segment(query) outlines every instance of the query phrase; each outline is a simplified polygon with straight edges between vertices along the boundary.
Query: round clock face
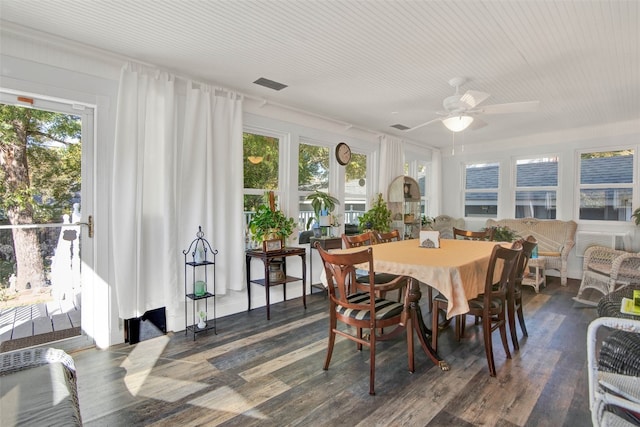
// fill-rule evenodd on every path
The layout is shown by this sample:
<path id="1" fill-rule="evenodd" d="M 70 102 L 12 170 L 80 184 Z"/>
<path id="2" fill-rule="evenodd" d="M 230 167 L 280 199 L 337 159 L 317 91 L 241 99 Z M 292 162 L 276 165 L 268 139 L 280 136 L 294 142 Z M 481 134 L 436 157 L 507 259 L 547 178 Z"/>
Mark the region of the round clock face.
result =
<path id="1" fill-rule="evenodd" d="M 335 155 L 337 160 L 340 165 L 345 165 L 349 163 L 351 159 L 351 150 L 349 146 L 345 143 L 341 141 L 336 147 Z"/>

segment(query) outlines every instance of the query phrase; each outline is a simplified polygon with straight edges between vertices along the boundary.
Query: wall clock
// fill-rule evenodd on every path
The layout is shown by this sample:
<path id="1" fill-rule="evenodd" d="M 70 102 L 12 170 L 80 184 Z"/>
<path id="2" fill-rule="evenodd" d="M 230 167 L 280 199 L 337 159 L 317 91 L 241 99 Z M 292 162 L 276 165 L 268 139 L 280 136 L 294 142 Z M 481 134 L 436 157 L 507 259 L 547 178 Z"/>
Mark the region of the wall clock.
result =
<path id="1" fill-rule="evenodd" d="M 346 165 L 350 162 L 351 158 L 351 150 L 349 146 L 344 142 L 340 142 L 336 147 L 335 152 L 336 159 L 340 165 Z"/>

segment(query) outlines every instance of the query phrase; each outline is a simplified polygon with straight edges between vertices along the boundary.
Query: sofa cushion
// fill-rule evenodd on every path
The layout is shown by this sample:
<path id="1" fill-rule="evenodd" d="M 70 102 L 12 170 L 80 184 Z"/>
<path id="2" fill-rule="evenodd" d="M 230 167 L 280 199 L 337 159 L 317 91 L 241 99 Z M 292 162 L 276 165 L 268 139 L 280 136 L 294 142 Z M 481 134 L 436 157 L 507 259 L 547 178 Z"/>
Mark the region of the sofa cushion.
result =
<path id="1" fill-rule="evenodd" d="M 13 372 L 0 377 L 0 410 L 3 426 L 21 425 L 30 426 L 42 425 L 51 426 L 66 426 L 81 425 L 78 407 L 66 377 L 66 373 L 63 363 L 56 362 Z"/>

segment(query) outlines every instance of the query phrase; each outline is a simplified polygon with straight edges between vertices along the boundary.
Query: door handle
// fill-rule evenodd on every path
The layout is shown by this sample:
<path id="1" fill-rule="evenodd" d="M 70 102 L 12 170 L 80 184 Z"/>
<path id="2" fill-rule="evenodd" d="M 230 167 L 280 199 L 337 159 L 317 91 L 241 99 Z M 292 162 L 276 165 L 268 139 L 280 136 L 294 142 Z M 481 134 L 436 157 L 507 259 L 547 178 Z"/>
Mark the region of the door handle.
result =
<path id="1" fill-rule="evenodd" d="M 88 236 L 89 238 L 93 238 L 94 230 L 94 226 L 93 219 L 92 215 L 89 215 L 88 218 L 87 222 L 76 222 L 75 225 L 86 225 L 88 228 Z"/>

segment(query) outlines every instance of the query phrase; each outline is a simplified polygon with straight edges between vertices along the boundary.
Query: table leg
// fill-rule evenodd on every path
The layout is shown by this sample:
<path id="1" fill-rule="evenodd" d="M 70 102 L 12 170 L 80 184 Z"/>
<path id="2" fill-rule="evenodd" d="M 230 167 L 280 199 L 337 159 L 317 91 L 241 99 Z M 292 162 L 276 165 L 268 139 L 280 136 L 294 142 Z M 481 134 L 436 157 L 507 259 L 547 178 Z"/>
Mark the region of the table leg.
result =
<path id="1" fill-rule="evenodd" d="M 301 257 L 302 269 L 302 293 L 303 305 L 305 309 L 307 308 L 306 303 L 306 254 L 301 254 L 300 257 Z"/>
<path id="2" fill-rule="evenodd" d="M 251 262 L 251 258 L 250 256 L 246 256 L 246 284 L 247 288 L 248 304 L 248 311 L 252 310 L 251 309 L 251 277 L 250 279 L 251 273 L 250 268 Z"/>
<path id="3" fill-rule="evenodd" d="M 409 291 L 407 297 L 408 307 L 410 318 L 411 326 L 417 334 L 423 350 L 428 357 L 444 371 L 448 371 L 450 369 L 448 363 L 439 357 L 438 355 L 431 346 L 430 341 L 431 330 L 428 329 L 424 323 L 419 302 L 421 295 L 418 281 L 410 277 Z"/>
<path id="4" fill-rule="evenodd" d="M 270 261 L 268 258 L 264 260 L 264 279 L 266 298 L 266 302 L 267 320 L 270 320 L 270 289 L 269 291 L 270 286 L 269 269 Z"/>

